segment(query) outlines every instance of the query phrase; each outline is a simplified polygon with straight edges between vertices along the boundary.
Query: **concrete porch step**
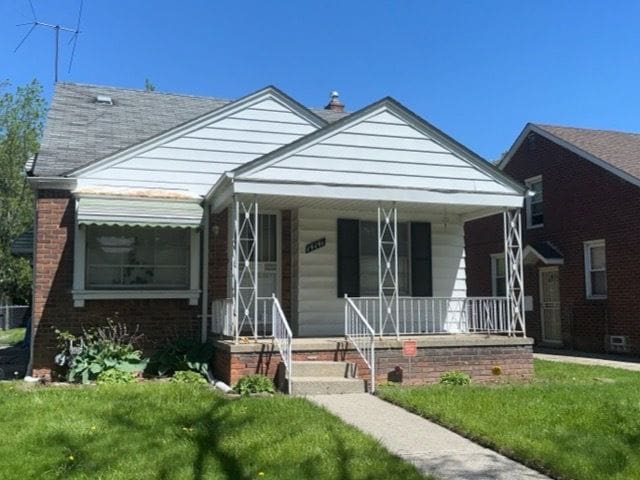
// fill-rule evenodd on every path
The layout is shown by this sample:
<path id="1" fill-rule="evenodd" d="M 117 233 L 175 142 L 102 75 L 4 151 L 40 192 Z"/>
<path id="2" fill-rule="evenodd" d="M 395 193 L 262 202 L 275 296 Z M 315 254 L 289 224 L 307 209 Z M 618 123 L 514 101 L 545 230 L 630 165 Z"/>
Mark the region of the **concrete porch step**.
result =
<path id="1" fill-rule="evenodd" d="M 326 361 L 292 361 L 292 370 L 294 377 L 355 377 L 355 368 L 354 364 L 348 362 Z"/>
<path id="2" fill-rule="evenodd" d="M 361 393 L 366 392 L 366 384 L 364 380 L 352 378 L 336 377 L 304 377 L 294 376 L 292 379 L 293 394 L 300 396 L 327 394 L 338 394 Z"/>

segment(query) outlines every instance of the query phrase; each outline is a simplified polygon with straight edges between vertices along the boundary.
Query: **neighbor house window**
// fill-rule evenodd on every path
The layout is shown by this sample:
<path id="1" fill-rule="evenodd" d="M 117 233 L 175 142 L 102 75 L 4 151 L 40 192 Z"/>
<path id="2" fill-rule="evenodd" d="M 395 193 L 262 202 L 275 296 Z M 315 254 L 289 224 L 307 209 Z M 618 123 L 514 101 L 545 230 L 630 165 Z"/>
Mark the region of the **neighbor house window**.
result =
<path id="1" fill-rule="evenodd" d="M 188 289 L 190 280 L 189 268 L 190 262 L 190 229 L 111 226 L 91 226 L 86 228 L 86 274 L 85 279 L 86 289 L 102 290 L 115 289 L 122 290 L 126 289 L 135 290 L 143 289 L 172 290 Z"/>
<path id="2" fill-rule="evenodd" d="M 360 294 L 363 296 L 376 296 L 379 294 L 378 277 L 378 226 L 377 222 L 369 221 L 359 221 L 360 259 Z M 409 266 L 409 246 L 408 223 L 397 223 L 397 231 L 398 291 L 400 296 L 408 296 L 410 291 L 409 284 L 410 284 L 409 277 L 410 273 Z"/>
<path id="3" fill-rule="evenodd" d="M 492 295 L 496 297 L 506 297 L 506 286 L 505 263 L 504 254 L 496 254 L 491 256 L 492 289 Z"/>
<path id="4" fill-rule="evenodd" d="M 538 176 L 524 181 L 528 188 L 533 193 L 527 197 L 526 202 L 527 228 L 533 228 L 543 226 L 544 222 L 543 213 L 543 188 L 542 177 Z"/>
<path id="5" fill-rule="evenodd" d="M 586 296 L 591 299 L 601 299 L 607 297 L 606 268 L 605 241 L 603 240 L 584 242 L 585 272 Z"/>

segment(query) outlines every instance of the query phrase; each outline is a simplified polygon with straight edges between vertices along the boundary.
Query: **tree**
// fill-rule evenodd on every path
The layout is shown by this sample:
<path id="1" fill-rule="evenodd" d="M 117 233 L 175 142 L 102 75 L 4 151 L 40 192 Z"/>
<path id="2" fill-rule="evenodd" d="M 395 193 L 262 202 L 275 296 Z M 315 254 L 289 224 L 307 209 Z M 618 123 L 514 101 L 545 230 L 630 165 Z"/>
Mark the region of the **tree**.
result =
<path id="1" fill-rule="evenodd" d="M 27 259 L 15 257 L 11 253 L 11 246 L 16 237 L 33 223 L 33 196 L 27 181 L 24 167 L 27 160 L 33 157 L 38 150 L 44 122 L 45 108 L 41 85 L 35 80 L 24 86 L 17 87 L 14 93 L 7 91 L 0 94 L 0 297 L 8 297 L 17 302 L 26 302 L 30 301 L 31 281 L 31 268 Z M 0 85 L 0 91 L 9 89 L 9 83 L 5 82 Z"/>
<path id="2" fill-rule="evenodd" d="M 144 88 L 146 92 L 151 92 L 155 91 L 156 88 L 154 84 L 147 78 L 146 77 Z"/>

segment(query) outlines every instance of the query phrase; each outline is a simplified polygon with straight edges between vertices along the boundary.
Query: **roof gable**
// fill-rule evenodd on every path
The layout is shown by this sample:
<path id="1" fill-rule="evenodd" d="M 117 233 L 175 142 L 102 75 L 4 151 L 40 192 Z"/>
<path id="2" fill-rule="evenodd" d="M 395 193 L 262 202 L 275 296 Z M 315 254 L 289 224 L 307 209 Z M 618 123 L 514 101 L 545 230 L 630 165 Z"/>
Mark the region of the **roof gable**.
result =
<path id="1" fill-rule="evenodd" d="M 532 124 L 528 123 L 513 144 L 503 159 L 499 162 L 498 167 L 503 170 L 531 132 L 535 133 L 635 185 L 640 186 L 640 134 L 602 130 Z"/>
<path id="2" fill-rule="evenodd" d="M 234 178 L 245 180 L 358 185 L 365 185 L 447 191 L 464 191 L 511 194 L 521 194 L 525 189 L 481 158 L 411 112 L 391 98 L 385 98 L 357 112 L 258 159 L 242 166 L 232 172 Z"/>
<path id="3" fill-rule="evenodd" d="M 71 176 L 78 177 L 81 185 L 92 185 L 183 189 L 204 195 L 216 181 L 220 175 L 297 139 L 325 125 L 325 121 L 273 87 L 268 87 L 207 114 L 108 157 L 70 172 Z"/>

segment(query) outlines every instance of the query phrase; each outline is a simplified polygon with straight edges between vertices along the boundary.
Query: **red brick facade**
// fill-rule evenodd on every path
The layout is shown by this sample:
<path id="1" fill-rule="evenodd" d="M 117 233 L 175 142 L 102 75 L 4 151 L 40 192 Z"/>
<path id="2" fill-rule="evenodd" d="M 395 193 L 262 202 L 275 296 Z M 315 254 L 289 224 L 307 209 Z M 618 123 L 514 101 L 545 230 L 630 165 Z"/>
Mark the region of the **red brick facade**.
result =
<path id="1" fill-rule="evenodd" d="M 131 330 L 138 329 L 145 337 L 144 349 L 151 352 L 159 342 L 175 336 L 197 335 L 199 331 L 199 306 L 189 306 L 187 300 L 90 300 L 82 308 L 74 307 L 72 298 L 74 233 L 75 223 L 73 201 L 68 193 L 57 191 L 38 191 L 36 221 L 36 242 L 34 256 L 33 355 L 33 375 L 48 374 L 54 366 L 53 360 L 57 350 L 54 329 L 65 330 L 79 334 L 83 327 L 103 325 L 108 318 L 127 324 Z"/>
<path id="2" fill-rule="evenodd" d="M 523 211 L 523 227 L 525 242 L 551 241 L 564 256 L 564 263 L 559 270 L 563 343 L 565 347 L 598 352 L 608 350 L 608 335 L 623 335 L 628 337 L 629 353 L 640 353 L 640 317 L 637 312 L 637 299 L 640 292 L 640 282 L 635 273 L 640 266 L 640 189 L 610 172 L 537 134 L 533 134 L 525 140 L 507 165 L 504 171 L 520 181 L 539 175 L 543 177 L 544 202 L 544 227 L 527 230 Z M 466 246 L 467 283 L 469 295 L 491 295 L 491 271 L 490 254 L 502 252 L 502 217 L 493 217 L 468 223 L 465 228 Z M 604 239 L 606 243 L 606 254 L 608 295 L 606 300 L 591 300 L 586 297 L 584 266 L 584 241 Z M 538 270 L 543 264 L 525 266 L 525 293 L 533 297 L 533 310 L 526 315 L 527 334 L 540 342 L 542 337 L 540 320 Z"/>
<path id="3" fill-rule="evenodd" d="M 376 382 L 399 381 L 405 384 L 421 384 L 437 382 L 443 373 L 453 370 L 459 370 L 469 374 L 474 382 L 494 381 L 497 377 L 494 368 L 499 367 L 499 375 L 508 378 L 530 378 L 533 372 L 533 359 L 531 345 L 524 343 L 519 345 L 503 345 L 427 347 L 418 347 L 417 356 L 411 359 L 411 366 L 408 358 L 402 356 L 402 347 L 376 347 Z M 277 349 L 268 343 L 257 347 L 250 347 L 243 351 L 234 351 L 233 347 L 218 345 L 214 360 L 216 378 L 233 385 L 243 376 L 257 373 L 269 376 L 275 381 L 281 359 Z M 359 378 L 369 379 L 370 372 L 359 353 L 342 341 L 332 350 L 297 350 L 293 352 L 293 360 L 347 361 L 356 364 Z"/>

